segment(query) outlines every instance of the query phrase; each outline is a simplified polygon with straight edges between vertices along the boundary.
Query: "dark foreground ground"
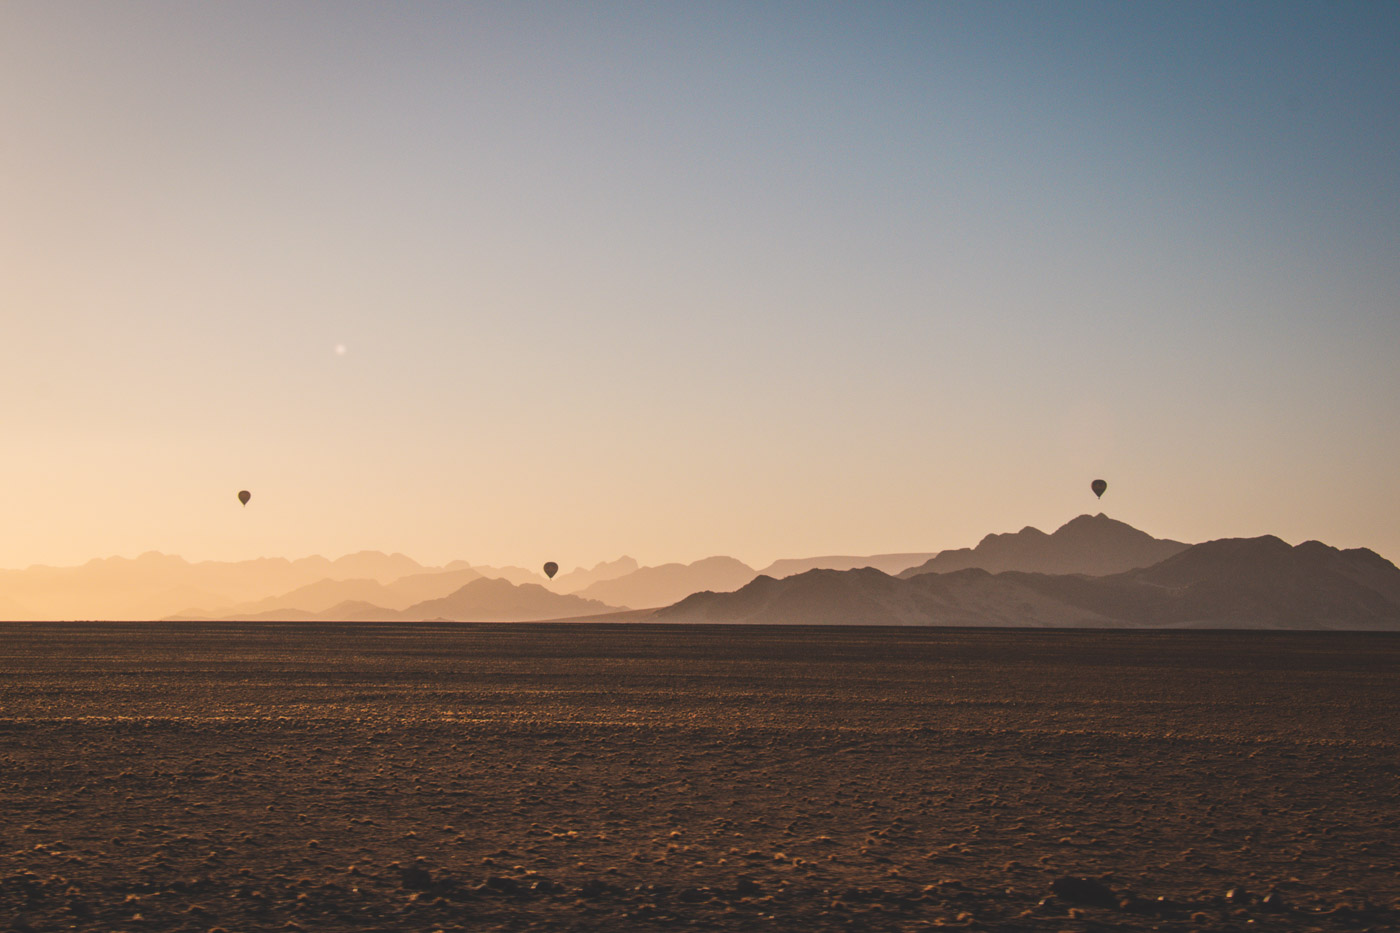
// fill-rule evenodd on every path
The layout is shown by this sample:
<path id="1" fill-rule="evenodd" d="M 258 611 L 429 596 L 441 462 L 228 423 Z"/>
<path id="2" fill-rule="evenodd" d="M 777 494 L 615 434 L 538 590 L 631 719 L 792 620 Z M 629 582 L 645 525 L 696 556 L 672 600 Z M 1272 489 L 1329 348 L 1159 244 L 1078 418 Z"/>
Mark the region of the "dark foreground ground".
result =
<path id="1" fill-rule="evenodd" d="M 0 628 L 0 929 L 24 930 L 919 930 L 945 925 L 998 930 L 1400 929 L 1400 637 L 1382 635 L 615 627 L 609 626 L 3 624 Z"/>

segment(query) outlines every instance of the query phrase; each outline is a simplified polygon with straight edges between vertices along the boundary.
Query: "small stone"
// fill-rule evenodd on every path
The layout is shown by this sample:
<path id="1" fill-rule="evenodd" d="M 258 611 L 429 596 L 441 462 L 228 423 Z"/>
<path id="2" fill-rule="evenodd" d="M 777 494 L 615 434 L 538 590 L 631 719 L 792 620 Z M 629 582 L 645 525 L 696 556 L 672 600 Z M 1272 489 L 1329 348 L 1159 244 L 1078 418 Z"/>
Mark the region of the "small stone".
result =
<path id="1" fill-rule="evenodd" d="M 614 893 L 616 889 L 611 885 L 598 879 L 590 879 L 581 886 L 579 890 L 579 897 L 587 899 L 592 899 L 605 896 Z"/>
<path id="2" fill-rule="evenodd" d="M 565 889 L 563 885 L 548 878 L 541 877 L 531 885 L 531 889 L 535 892 L 542 895 L 551 895 L 563 893 Z"/>
<path id="3" fill-rule="evenodd" d="M 1118 898 L 1110 888 L 1094 879 L 1072 876 L 1063 876 L 1051 882 L 1051 890 L 1057 896 L 1070 903 L 1084 905 L 1114 908 L 1118 905 Z"/>
<path id="4" fill-rule="evenodd" d="M 490 891 L 507 896 L 517 896 L 521 890 L 520 883 L 514 878 L 499 875 L 490 877 L 485 881 L 483 886 Z"/>
<path id="5" fill-rule="evenodd" d="M 422 890 L 431 886 L 432 880 L 430 871 L 418 865 L 399 868 L 400 880 L 403 887 L 415 890 Z"/>

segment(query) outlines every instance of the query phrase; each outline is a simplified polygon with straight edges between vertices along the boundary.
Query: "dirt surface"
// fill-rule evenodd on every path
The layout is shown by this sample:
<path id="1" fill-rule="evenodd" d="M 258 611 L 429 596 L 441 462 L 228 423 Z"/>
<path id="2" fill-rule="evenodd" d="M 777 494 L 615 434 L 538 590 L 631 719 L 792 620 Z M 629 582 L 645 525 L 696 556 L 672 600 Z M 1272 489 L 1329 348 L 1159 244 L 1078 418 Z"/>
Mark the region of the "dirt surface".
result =
<path id="1" fill-rule="evenodd" d="M 1343 930 L 1400 928 L 1400 636 L 1339 634 L 503 625 L 49 624 L 0 624 L 0 928 L 19 930 L 918 930 L 946 925 L 999 930 L 1215 929 Z"/>

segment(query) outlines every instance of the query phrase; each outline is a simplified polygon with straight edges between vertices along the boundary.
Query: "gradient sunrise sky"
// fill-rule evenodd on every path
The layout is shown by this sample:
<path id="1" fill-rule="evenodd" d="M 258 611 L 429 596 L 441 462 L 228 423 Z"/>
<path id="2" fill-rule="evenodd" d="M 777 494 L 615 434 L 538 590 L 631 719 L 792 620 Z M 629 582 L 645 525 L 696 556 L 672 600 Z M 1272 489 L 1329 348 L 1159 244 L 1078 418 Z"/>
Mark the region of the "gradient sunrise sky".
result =
<path id="1" fill-rule="evenodd" d="M 86 3 L 0 2 L 0 567 L 159 550 L 198 559 L 398 549 L 419 559 L 576 566 L 629 553 L 646 564 L 726 553 L 755 564 L 800 555 L 934 550 L 1099 509 L 1156 535 L 1190 541 L 1268 533 L 1400 553 L 1400 3 L 1372 3 Z M 1111 483 L 1101 504 L 1088 490 L 1096 475 Z"/>

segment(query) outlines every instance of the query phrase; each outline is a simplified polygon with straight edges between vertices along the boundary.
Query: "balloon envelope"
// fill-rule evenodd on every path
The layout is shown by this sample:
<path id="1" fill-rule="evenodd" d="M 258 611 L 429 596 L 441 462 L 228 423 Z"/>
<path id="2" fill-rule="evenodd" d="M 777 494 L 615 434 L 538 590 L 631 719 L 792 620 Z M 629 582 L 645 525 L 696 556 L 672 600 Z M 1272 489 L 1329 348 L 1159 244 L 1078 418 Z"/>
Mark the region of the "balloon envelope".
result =
<path id="1" fill-rule="evenodd" d="M 1107 486 L 1106 480 L 1096 479 L 1091 484 L 1091 489 L 1097 497 L 1101 497 L 1106 490 Z"/>
<path id="2" fill-rule="evenodd" d="M 559 569 L 557 563 L 551 561 L 544 564 L 543 569 L 547 577 L 551 579 L 554 577 Z"/>
<path id="3" fill-rule="evenodd" d="M 250 491 L 243 490 L 238 493 L 238 500 L 245 506 L 249 501 L 251 497 Z"/>

